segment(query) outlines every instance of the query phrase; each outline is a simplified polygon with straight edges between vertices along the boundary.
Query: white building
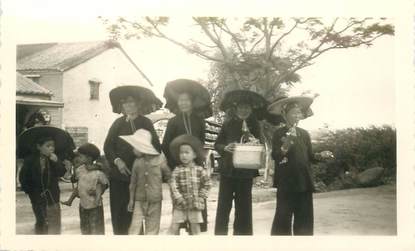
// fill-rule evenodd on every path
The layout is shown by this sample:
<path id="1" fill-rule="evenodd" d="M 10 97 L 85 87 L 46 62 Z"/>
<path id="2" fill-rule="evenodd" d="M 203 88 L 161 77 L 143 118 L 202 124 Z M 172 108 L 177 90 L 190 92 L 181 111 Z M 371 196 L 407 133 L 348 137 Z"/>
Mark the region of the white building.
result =
<path id="1" fill-rule="evenodd" d="M 107 132 L 114 119 L 119 115 L 112 113 L 109 97 L 109 91 L 118 85 L 140 85 L 151 89 L 152 84 L 117 42 L 111 41 L 99 41 L 96 42 L 62 43 L 32 44 L 18 45 L 17 50 L 17 71 L 24 76 L 52 93 L 51 101 L 63 103 L 63 108 L 59 109 L 58 115 L 51 116 L 53 119 L 52 124 L 59 126 L 69 131 L 73 136 L 77 145 L 88 141 L 95 144 L 102 149 Z M 48 111 L 48 107 L 42 107 L 44 111 Z"/>

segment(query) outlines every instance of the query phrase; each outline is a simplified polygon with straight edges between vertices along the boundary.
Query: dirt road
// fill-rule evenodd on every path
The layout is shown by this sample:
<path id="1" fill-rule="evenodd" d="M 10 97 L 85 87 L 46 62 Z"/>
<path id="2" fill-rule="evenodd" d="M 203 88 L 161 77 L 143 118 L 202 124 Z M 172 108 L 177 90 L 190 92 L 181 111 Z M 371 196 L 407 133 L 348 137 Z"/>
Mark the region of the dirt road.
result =
<path id="1" fill-rule="evenodd" d="M 346 190 L 316 194 L 314 194 L 315 226 L 315 235 L 396 235 L 396 187 L 391 185 L 372 188 Z M 254 235 L 269 235 L 270 230 L 275 210 L 275 189 L 262 189 L 256 188 L 253 192 L 254 203 L 253 208 Z M 17 234 L 32 234 L 34 221 L 30 203 L 26 195 L 21 192 L 17 192 L 16 204 Z M 62 206 L 62 234 L 80 234 L 78 210 L 78 200 L 76 200 L 72 207 Z M 171 203 L 167 187 L 164 187 L 164 196 L 161 225 L 161 235 L 167 234 L 167 230 L 171 219 Z M 210 193 L 211 195 L 208 201 L 209 227 L 209 231 L 202 234 L 213 235 L 213 229 L 216 206 L 217 192 L 218 194 L 217 186 L 215 186 Z M 104 198 L 104 204 L 106 228 L 106 234 L 111 236 L 112 232 L 108 193 L 106 192 Z M 62 194 L 62 199 L 66 199 L 70 193 L 70 184 L 61 184 Z M 232 227 L 230 224 L 230 234 Z M 230 214 L 232 219 L 233 212 Z"/>

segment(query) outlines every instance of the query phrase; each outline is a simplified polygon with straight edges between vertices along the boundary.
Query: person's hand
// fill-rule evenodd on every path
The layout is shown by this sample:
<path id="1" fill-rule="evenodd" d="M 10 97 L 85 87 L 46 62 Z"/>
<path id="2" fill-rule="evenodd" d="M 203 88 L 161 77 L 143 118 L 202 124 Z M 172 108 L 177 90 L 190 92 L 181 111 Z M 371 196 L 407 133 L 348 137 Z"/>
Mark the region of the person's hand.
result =
<path id="1" fill-rule="evenodd" d="M 181 209 L 186 210 L 187 208 L 187 204 L 185 200 L 183 199 L 184 200 L 179 200 L 178 203 L 178 205 Z"/>
<path id="2" fill-rule="evenodd" d="M 88 195 L 92 196 L 96 196 L 97 194 L 95 189 L 90 189 L 87 191 Z M 99 197 L 98 195 L 97 197 Z"/>
<path id="3" fill-rule="evenodd" d="M 68 172 L 69 174 L 72 167 L 72 164 L 69 160 L 65 159 L 64 161 L 63 159 L 63 164 L 65 168 L 67 170 L 67 174 Z"/>
<path id="4" fill-rule="evenodd" d="M 133 212 L 134 208 L 134 201 L 130 200 L 127 207 L 127 211 L 129 212 Z"/>
<path id="5" fill-rule="evenodd" d="M 282 151 L 287 152 L 291 146 L 292 144 L 293 146 L 294 142 L 290 137 L 283 137 L 282 139 L 283 145 L 282 143 L 281 150 L 284 150 Z"/>
<path id="6" fill-rule="evenodd" d="M 234 152 L 236 144 L 235 143 L 231 143 L 227 145 L 226 145 L 224 149 L 226 151 L 232 153 Z"/>
<path id="7" fill-rule="evenodd" d="M 127 176 L 131 175 L 131 172 L 126 165 L 124 161 L 118 158 L 115 163 L 120 173 Z"/>
<path id="8" fill-rule="evenodd" d="M 320 152 L 320 154 L 319 154 L 322 159 L 325 160 L 334 159 L 334 156 L 332 152 L 330 151 L 326 151 L 328 150 Z"/>
<path id="9" fill-rule="evenodd" d="M 57 162 L 58 160 L 58 158 L 56 154 L 55 153 L 51 153 L 49 157 L 50 160 L 54 162 Z"/>

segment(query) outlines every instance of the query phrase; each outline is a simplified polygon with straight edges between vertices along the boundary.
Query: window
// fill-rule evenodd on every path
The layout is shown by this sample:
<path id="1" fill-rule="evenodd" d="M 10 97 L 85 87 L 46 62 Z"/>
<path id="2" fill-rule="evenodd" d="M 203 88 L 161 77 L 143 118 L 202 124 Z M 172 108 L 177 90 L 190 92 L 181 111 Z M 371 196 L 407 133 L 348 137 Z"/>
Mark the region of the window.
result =
<path id="1" fill-rule="evenodd" d="M 33 74 L 29 75 L 23 75 L 27 78 L 30 79 L 34 82 L 38 84 L 39 84 L 39 80 L 41 76 L 36 74 Z"/>
<path id="2" fill-rule="evenodd" d="M 99 100 L 99 86 L 100 88 L 101 81 L 94 79 L 90 80 L 89 79 L 90 89 L 90 100 Z"/>

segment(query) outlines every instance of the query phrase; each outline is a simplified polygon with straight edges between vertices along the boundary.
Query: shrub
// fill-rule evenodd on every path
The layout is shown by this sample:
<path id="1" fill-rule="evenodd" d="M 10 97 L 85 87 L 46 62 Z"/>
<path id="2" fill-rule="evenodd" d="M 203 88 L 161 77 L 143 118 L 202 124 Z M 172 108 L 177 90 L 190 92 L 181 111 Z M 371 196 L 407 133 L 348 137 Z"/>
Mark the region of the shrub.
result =
<path id="1" fill-rule="evenodd" d="M 330 132 L 323 136 L 313 143 L 314 152 L 319 152 L 323 150 L 329 150 L 333 152 L 335 156 L 335 160 L 325 163 L 320 163 L 314 166 L 314 176 L 316 181 L 322 181 L 327 185 L 339 178 L 343 180 L 345 171 L 349 171 L 352 176 L 369 168 L 376 167 L 381 167 L 385 168 L 385 177 L 388 179 L 395 179 L 396 175 L 396 130 L 390 126 L 386 126 L 378 127 L 372 126 L 368 128 L 349 128 Z"/>

